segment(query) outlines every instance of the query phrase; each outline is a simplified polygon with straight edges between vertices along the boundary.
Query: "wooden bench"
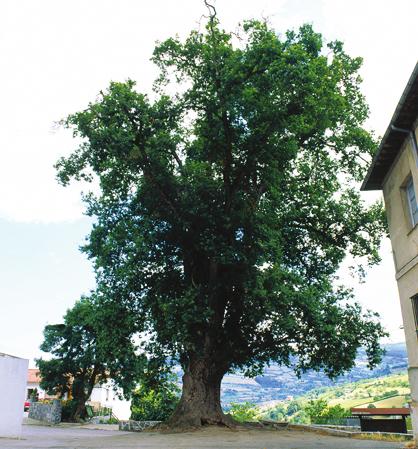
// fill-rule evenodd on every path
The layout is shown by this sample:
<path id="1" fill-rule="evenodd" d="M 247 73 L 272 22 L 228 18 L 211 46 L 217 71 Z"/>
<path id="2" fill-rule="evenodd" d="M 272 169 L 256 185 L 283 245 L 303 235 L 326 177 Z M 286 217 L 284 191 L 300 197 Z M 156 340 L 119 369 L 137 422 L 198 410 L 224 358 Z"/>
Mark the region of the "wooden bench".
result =
<path id="1" fill-rule="evenodd" d="M 352 408 L 351 412 L 353 416 L 358 416 L 360 419 L 361 430 L 367 432 L 376 432 L 407 433 L 406 417 L 410 415 L 410 408 Z M 382 418 L 374 418 L 377 416 Z"/>

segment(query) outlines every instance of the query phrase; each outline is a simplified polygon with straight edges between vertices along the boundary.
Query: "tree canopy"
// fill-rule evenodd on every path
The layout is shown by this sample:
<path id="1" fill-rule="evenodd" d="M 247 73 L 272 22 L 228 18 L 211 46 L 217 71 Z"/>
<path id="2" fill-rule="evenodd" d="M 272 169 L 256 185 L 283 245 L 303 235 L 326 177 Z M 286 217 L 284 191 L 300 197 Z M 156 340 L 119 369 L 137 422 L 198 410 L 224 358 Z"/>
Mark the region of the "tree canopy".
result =
<path id="1" fill-rule="evenodd" d="M 361 59 L 348 57 L 341 42 L 324 43 L 323 38 L 308 25 L 280 36 L 264 22 L 248 21 L 237 35 L 223 31 L 213 13 L 204 31 L 194 31 L 183 41 L 174 37 L 156 45 L 152 60 L 161 69 L 152 98 L 138 91 L 134 81 L 115 82 L 84 110 L 69 116 L 64 122 L 83 142 L 77 150 L 57 163 L 59 179 L 65 186 L 72 180 L 97 180 L 100 191 L 86 195 L 87 214 L 94 217 L 94 225 L 83 251 L 94 261 L 99 291 L 116 307 L 122 306 L 133 318 L 130 331 L 141 336 L 142 351 L 155 360 L 179 361 L 183 368 L 183 396 L 172 419 L 173 425 L 227 422 L 219 403 L 220 381 L 225 373 L 236 368 L 255 375 L 270 361 L 295 367 L 298 372 L 320 368 L 332 377 L 352 368 L 358 347 L 365 346 L 371 367 L 379 363 L 381 352 L 378 341 L 384 333 L 375 313 L 363 311 L 353 299 L 351 291 L 338 283 L 336 273 L 347 254 L 376 264 L 380 239 L 385 229 L 381 203 L 365 206 L 356 187 L 377 145 L 363 126 L 369 112 L 360 88 Z"/>
<path id="2" fill-rule="evenodd" d="M 99 310 L 91 298 L 82 298 L 64 315 L 64 323 L 44 326 L 44 340 L 40 347 L 42 351 L 49 353 L 54 357 L 48 360 L 41 359 L 35 360 L 40 371 L 41 380 L 40 385 L 47 393 L 64 397 L 66 393 L 72 402 L 69 419 L 76 421 L 85 417 L 86 413 L 85 405 L 91 394 L 94 386 L 105 383 L 110 378 L 118 378 L 119 384 L 127 390 L 134 387 L 138 377 L 137 373 L 141 363 L 141 358 L 135 355 L 134 346 L 125 333 L 122 339 L 117 337 L 115 330 L 115 321 L 106 313 L 107 309 L 102 304 Z M 112 307 L 113 318 L 117 317 L 117 307 Z M 118 325 L 123 325 L 126 319 L 117 321 Z M 108 327 L 113 329 L 107 332 Z"/>

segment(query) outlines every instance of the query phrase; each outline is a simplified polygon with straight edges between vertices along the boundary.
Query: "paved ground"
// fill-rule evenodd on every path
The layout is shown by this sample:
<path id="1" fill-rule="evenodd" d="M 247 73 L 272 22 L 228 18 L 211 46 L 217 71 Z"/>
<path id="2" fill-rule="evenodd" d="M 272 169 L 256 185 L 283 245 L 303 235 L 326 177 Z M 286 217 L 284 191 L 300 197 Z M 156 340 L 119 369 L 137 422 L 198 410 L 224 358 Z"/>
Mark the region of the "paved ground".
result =
<path id="1" fill-rule="evenodd" d="M 115 448 L 136 449 L 221 449 L 225 448 L 236 449 L 398 449 L 403 447 L 404 443 L 393 443 L 377 441 L 368 441 L 326 436 L 320 436 L 310 432 L 251 430 L 230 431 L 226 429 L 218 428 L 180 434 L 140 433 L 121 432 L 116 430 L 97 430 L 80 427 L 50 427 L 30 425 L 24 425 L 22 439 L 18 440 L 0 438 L 0 449 L 7 449 L 22 448 L 27 449 L 50 448 L 59 449 L 98 448 L 111 449 Z"/>

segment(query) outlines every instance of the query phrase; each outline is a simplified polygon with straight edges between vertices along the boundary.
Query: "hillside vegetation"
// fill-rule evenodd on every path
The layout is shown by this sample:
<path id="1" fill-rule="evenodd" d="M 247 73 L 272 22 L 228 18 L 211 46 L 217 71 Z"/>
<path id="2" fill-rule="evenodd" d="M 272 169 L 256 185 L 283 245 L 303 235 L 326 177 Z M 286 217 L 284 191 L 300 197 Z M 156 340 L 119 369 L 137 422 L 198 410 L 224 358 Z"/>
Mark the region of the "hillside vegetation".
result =
<path id="1" fill-rule="evenodd" d="M 312 390 L 306 394 L 292 399 L 277 402 L 274 406 L 263 406 L 258 409 L 261 418 L 303 423 L 309 423 L 315 414 L 323 416 L 335 417 L 348 416 L 352 407 L 403 407 L 410 398 L 410 391 L 407 374 L 403 372 L 397 374 L 371 379 L 362 380 L 332 387 L 324 387 Z"/>
<path id="2" fill-rule="evenodd" d="M 335 380 L 331 380 L 322 372 L 311 371 L 304 373 L 299 379 L 291 368 L 274 364 L 264 369 L 264 374 L 251 379 L 246 378 L 239 372 L 226 375 L 222 383 L 222 405 L 227 408 L 234 403 L 251 403 L 259 405 L 274 401 L 274 403 L 285 400 L 290 397 L 299 397 L 307 394 L 313 390 L 325 387 L 345 386 L 349 383 L 353 383 L 366 379 L 374 379 L 398 373 L 407 370 L 407 359 L 405 343 L 384 345 L 385 353 L 381 364 L 373 370 L 368 369 L 367 359 L 364 349 L 360 350 L 357 355 L 356 364 L 349 372 Z M 178 371 L 179 380 L 183 373 Z"/>

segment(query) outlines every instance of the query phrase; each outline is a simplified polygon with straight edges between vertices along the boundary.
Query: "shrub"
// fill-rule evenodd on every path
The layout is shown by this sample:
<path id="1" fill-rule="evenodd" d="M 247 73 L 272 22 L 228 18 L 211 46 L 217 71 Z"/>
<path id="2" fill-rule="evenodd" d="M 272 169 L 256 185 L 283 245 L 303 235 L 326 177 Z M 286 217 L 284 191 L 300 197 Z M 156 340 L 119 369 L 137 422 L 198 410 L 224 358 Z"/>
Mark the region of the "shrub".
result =
<path id="1" fill-rule="evenodd" d="M 77 406 L 77 402 L 73 400 L 63 400 L 62 402 L 61 400 L 62 411 L 61 420 L 64 422 L 68 422 L 70 421 L 72 416 L 74 416 L 75 409 Z"/>
<path id="2" fill-rule="evenodd" d="M 309 416 L 311 423 L 320 424 L 335 423 L 339 422 L 340 419 L 350 415 L 350 412 L 339 405 L 333 406 L 329 406 L 325 400 L 318 400 L 316 401 L 310 401 L 308 405 L 305 408 L 305 413 Z"/>
<path id="3" fill-rule="evenodd" d="M 302 409 L 297 412 L 297 413 L 290 417 L 290 421 L 291 423 L 302 424 L 309 424 L 310 420 L 309 416 L 306 413 L 303 409 Z"/>
<path id="4" fill-rule="evenodd" d="M 321 399 L 314 401 L 315 400 L 310 400 L 308 404 L 305 406 L 304 410 L 311 420 L 311 421 L 323 415 L 328 405 L 326 401 L 322 399 Z"/>
<path id="5" fill-rule="evenodd" d="M 301 404 L 297 401 L 293 400 L 288 404 L 286 414 L 289 416 L 294 414 L 301 410 L 302 408 Z"/>
<path id="6" fill-rule="evenodd" d="M 132 398 L 131 413 L 131 419 L 139 421 L 144 420 L 166 421 L 171 415 L 179 402 L 179 394 L 180 390 L 174 382 L 167 382 L 155 389 L 150 389 L 143 385 L 138 388 L 134 393 Z"/>
<path id="7" fill-rule="evenodd" d="M 278 421 L 281 421 L 286 419 L 286 410 L 284 406 L 283 405 L 279 405 L 274 408 L 266 411 L 264 415 L 267 419 Z"/>
<path id="8" fill-rule="evenodd" d="M 231 403 L 229 413 L 235 420 L 240 422 L 255 421 L 258 414 L 258 410 L 254 404 L 249 402 L 242 403 Z"/>

